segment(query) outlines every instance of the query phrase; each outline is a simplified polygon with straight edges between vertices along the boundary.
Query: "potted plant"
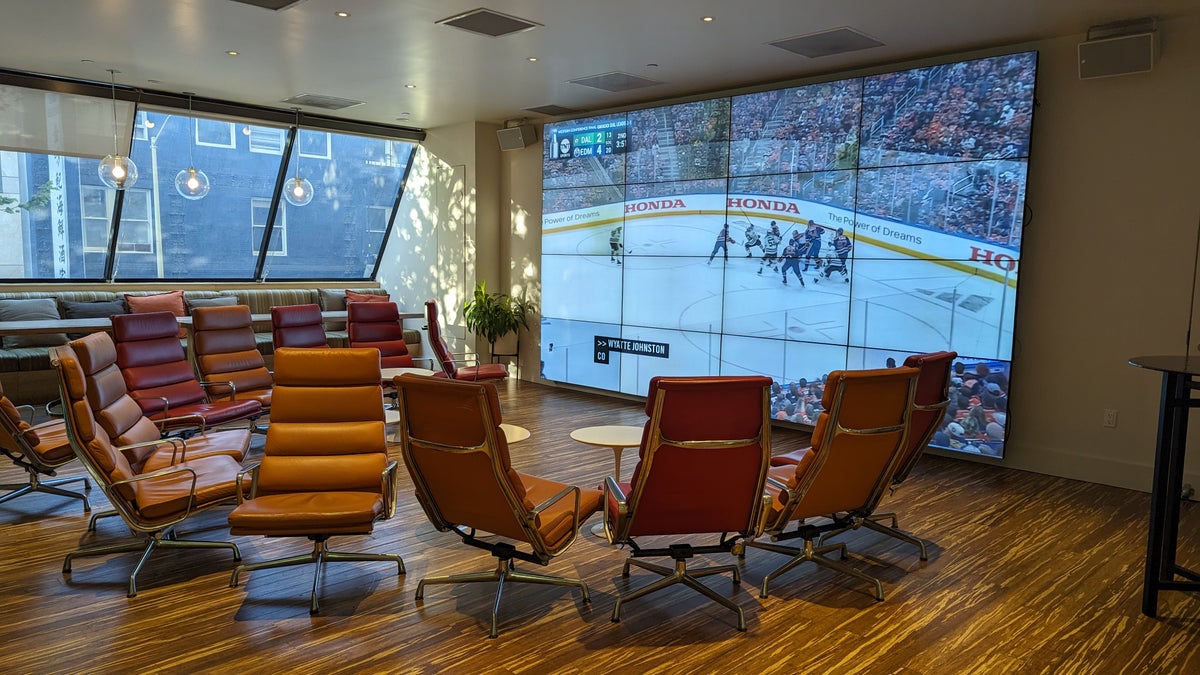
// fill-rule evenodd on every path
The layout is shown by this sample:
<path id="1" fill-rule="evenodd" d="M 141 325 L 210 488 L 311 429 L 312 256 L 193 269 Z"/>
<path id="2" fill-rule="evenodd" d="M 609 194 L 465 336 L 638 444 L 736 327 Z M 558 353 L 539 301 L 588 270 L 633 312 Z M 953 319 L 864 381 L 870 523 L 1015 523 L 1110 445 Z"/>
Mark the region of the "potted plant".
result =
<path id="1" fill-rule="evenodd" d="M 489 354 L 495 354 L 495 342 L 522 327 L 528 328 L 528 315 L 533 306 L 526 297 L 514 298 L 507 294 L 498 292 L 488 293 L 486 289 L 486 282 L 481 281 L 475 289 L 472 299 L 465 303 L 463 310 L 466 327 L 489 343 Z"/>

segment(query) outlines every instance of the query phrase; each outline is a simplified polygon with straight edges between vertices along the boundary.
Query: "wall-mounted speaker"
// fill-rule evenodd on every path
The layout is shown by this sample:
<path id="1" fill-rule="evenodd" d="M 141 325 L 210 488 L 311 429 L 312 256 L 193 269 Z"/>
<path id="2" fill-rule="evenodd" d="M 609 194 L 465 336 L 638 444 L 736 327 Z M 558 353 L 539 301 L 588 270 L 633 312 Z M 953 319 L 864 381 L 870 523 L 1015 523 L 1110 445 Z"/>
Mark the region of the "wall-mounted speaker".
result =
<path id="1" fill-rule="evenodd" d="M 503 151 L 522 149 L 531 145 L 537 141 L 536 134 L 536 128 L 532 125 L 521 125 L 517 126 L 505 128 L 497 130 L 497 136 L 500 148 Z"/>
<path id="2" fill-rule="evenodd" d="M 1156 32 L 1147 32 L 1084 42 L 1077 45 L 1079 75 L 1080 79 L 1089 79 L 1116 76 L 1150 71 L 1157 57 L 1158 43 Z"/>

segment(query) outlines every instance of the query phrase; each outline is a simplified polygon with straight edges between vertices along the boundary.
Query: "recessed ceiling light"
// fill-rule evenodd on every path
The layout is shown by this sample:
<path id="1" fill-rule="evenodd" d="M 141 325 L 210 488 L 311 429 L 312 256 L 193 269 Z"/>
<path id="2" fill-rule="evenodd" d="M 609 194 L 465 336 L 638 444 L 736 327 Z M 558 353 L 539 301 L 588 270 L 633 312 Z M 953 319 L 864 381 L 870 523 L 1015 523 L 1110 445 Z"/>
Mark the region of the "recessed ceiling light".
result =
<path id="1" fill-rule="evenodd" d="M 539 58 L 535 57 L 531 57 L 533 56 L 529 57 L 528 56 L 527 60 L 532 63 L 533 62 L 537 62 Z"/>
<path id="2" fill-rule="evenodd" d="M 417 85 L 413 84 L 405 84 L 404 87 L 408 89 L 415 89 Z"/>
<path id="3" fill-rule="evenodd" d="M 704 16 L 706 17 L 702 17 L 702 21 L 705 22 L 712 22 L 714 21 L 714 17 L 710 16 Z"/>
<path id="4" fill-rule="evenodd" d="M 225 52 L 226 54 L 231 56 L 235 56 L 239 55 L 239 52 L 235 50 L 229 50 Z"/>
<path id="5" fill-rule="evenodd" d="M 350 13 L 346 11 L 339 11 L 335 13 L 335 15 L 340 18 L 346 18 L 350 17 Z"/>

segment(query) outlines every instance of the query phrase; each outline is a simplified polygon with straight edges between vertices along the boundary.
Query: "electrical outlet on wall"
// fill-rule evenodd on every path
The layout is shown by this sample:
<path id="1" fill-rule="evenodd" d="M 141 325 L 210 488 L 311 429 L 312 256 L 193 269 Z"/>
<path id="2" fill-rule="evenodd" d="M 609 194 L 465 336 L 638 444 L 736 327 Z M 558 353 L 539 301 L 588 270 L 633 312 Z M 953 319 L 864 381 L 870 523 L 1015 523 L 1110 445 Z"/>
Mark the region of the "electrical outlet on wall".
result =
<path id="1" fill-rule="evenodd" d="M 1105 409 L 1103 415 L 1103 427 L 1108 428 L 1113 428 L 1117 427 L 1118 421 L 1118 411 L 1115 409 Z"/>

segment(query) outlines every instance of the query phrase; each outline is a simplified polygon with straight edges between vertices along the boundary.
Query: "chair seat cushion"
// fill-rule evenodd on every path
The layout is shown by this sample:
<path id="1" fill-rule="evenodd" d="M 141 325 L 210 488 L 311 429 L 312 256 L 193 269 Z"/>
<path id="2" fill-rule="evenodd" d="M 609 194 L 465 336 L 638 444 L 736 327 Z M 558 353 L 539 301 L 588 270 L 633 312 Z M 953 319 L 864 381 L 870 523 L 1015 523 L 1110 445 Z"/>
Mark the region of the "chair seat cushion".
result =
<path id="1" fill-rule="evenodd" d="M 320 492 L 262 495 L 238 505 L 228 516 L 233 535 L 302 536 L 317 534 L 366 534 L 372 532 L 374 522 L 384 516 L 384 501 L 381 494 L 373 492 L 345 491 Z"/>
<path id="2" fill-rule="evenodd" d="M 29 429 L 37 440 L 34 450 L 38 455 L 42 462 L 53 467 L 68 462 L 75 456 L 68 442 L 64 421 L 55 420 Z"/>
<path id="3" fill-rule="evenodd" d="M 547 547 L 552 550 L 559 548 L 575 533 L 573 516 L 575 503 L 572 495 L 568 495 L 553 504 L 540 514 L 537 521 L 537 526 Z M 519 473 L 522 482 L 526 489 L 526 500 L 536 506 L 566 488 L 567 484 Z M 598 510 L 602 499 L 602 494 L 599 490 L 589 489 L 581 489 L 579 519 L 581 523 Z"/>
<path id="4" fill-rule="evenodd" d="M 255 400 L 238 400 L 236 401 L 220 401 L 189 404 L 170 408 L 167 416 L 160 413 L 148 416 L 153 420 L 160 419 L 165 416 L 174 417 L 181 417 L 191 415 L 200 415 L 205 419 L 207 426 L 214 426 L 251 417 L 262 412 L 262 404 Z"/>
<path id="5" fill-rule="evenodd" d="M 250 429 L 231 429 L 233 430 L 211 431 L 186 439 L 185 460 L 189 461 L 210 456 L 228 456 L 240 463 L 248 450 L 251 438 Z M 150 454 L 138 470 L 142 472 L 151 472 L 171 465 L 175 453 L 173 445 L 165 442 Z"/>
<path id="6" fill-rule="evenodd" d="M 146 479 L 133 483 L 134 501 L 142 517 L 149 519 L 161 519 L 184 513 L 188 506 L 193 474 L 184 470 L 170 475 Z M 242 470 L 239 462 L 231 457 L 222 455 L 191 459 L 176 467 L 194 470 L 196 479 L 194 509 L 236 497 L 236 476 Z"/>
<path id="7" fill-rule="evenodd" d="M 798 464 L 806 458 L 810 453 L 811 448 L 805 448 L 774 456 L 771 459 L 771 466 L 775 466 L 794 465 Z"/>
<path id="8" fill-rule="evenodd" d="M 816 459 L 816 453 L 807 448 L 794 452 L 799 461 L 795 464 L 785 464 L 773 466 L 768 470 L 768 476 L 773 479 L 790 487 L 795 487 L 798 483 L 799 478 L 805 475 Z M 773 483 L 768 483 L 765 488 L 770 494 L 772 498 L 771 510 L 773 518 L 779 514 L 787 504 L 787 492 Z"/>
<path id="9" fill-rule="evenodd" d="M 472 381 L 477 380 L 495 379 L 506 378 L 508 374 L 507 369 L 504 364 L 496 363 L 489 363 L 475 366 L 461 367 L 457 369 L 455 379 Z"/>

